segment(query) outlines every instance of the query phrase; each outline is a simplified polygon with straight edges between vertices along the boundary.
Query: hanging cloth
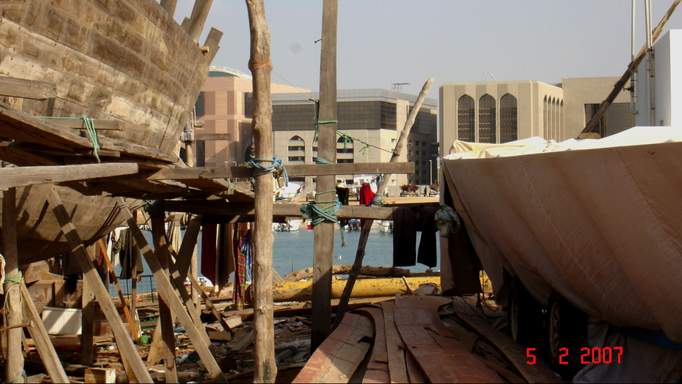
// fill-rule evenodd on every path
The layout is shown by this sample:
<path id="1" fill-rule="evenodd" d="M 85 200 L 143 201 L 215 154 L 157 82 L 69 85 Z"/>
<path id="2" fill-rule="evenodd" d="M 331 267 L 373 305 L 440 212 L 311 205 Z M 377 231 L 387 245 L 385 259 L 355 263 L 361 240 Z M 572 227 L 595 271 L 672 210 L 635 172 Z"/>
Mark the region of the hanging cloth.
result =
<path id="1" fill-rule="evenodd" d="M 437 229 L 435 223 L 435 214 L 439 207 L 435 206 L 423 205 L 419 214 L 419 219 L 417 223 L 417 231 L 421 231 L 421 236 L 418 251 L 417 262 L 432 268 L 437 265 L 437 250 L 436 233 Z"/>
<path id="2" fill-rule="evenodd" d="M 350 193 L 349 188 L 348 188 L 344 186 L 337 186 L 336 189 L 337 196 L 342 205 L 349 205 L 349 197 Z M 348 219 L 339 219 L 338 221 L 341 228 L 342 230 L 348 223 Z"/>
<path id="3" fill-rule="evenodd" d="M 246 256 L 242 251 L 242 236 L 238 225 L 235 229 L 233 239 L 234 250 L 236 265 L 235 281 L 233 287 L 233 301 L 239 310 L 243 309 L 244 303 L 244 296 L 246 288 L 246 276 L 247 272 L 246 263 Z"/>
<path id="4" fill-rule="evenodd" d="M 212 284 L 216 285 L 216 271 L 217 249 L 216 245 L 217 243 L 217 224 L 208 224 L 204 223 L 202 230 L 202 244 L 201 267 L 201 274 L 211 281 Z"/>
<path id="5" fill-rule="evenodd" d="M 359 198 L 360 204 L 361 205 L 369 206 L 372 200 L 375 196 L 375 193 L 372 191 L 369 183 L 365 182 L 366 183 L 363 183 L 358 194 L 359 194 Z M 364 225 L 365 220 L 361 219 L 361 229 Z"/>
<path id="6" fill-rule="evenodd" d="M 133 236 L 129 228 L 122 231 L 120 241 L 120 250 L 121 268 L 120 279 L 128 279 L 132 277 L 132 272 L 134 260 L 136 260 L 136 270 L 138 276 L 144 272 L 144 265 L 142 261 L 141 254 L 139 248 L 134 240 Z"/>
<path id="7" fill-rule="evenodd" d="M 416 239 L 418 212 L 414 208 L 408 207 L 401 207 L 394 210 L 393 215 L 394 226 L 393 235 L 393 267 L 413 266 L 416 264 Z"/>

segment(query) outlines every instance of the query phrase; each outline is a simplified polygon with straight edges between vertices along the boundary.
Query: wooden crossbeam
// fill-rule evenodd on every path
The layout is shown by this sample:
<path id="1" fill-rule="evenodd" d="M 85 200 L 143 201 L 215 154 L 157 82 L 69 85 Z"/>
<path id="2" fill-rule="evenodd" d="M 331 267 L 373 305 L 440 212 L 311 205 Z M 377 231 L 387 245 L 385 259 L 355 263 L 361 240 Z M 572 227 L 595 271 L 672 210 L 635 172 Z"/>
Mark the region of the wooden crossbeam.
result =
<path id="1" fill-rule="evenodd" d="M 255 215 L 255 211 L 254 204 L 240 203 L 227 203 L 220 201 L 166 201 L 165 204 L 167 210 L 174 212 L 188 212 L 206 215 L 235 216 L 246 216 Z M 392 220 L 393 212 L 395 208 L 391 207 L 378 207 L 354 206 L 341 206 L 335 215 L 339 218 L 352 218 L 382 220 Z M 274 204 L 272 212 L 273 216 L 302 217 L 301 209 L 302 205 L 296 204 Z"/>
<path id="2" fill-rule="evenodd" d="M 194 139 L 197 141 L 204 141 L 225 140 L 231 140 L 231 134 L 227 133 L 221 134 L 212 134 L 208 133 L 202 134 L 197 134 L 195 133 Z"/>
<path id="3" fill-rule="evenodd" d="M 133 163 L 117 163 L 115 164 L 99 164 L 56 166 L 23 167 L 11 168 L 4 168 L 0 169 L 0 189 L 4 190 L 13 187 L 24 186 L 36 184 L 89 179 L 138 173 L 138 165 Z"/>
<path id="4" fill-rule="evenodd" d="M 47 120 L 50 124 L 58 126 L 62 128 L 81 129 L 87 129 L 85 122 L 82 118 L 72 118 L 68 119 L 49 119 Z M 114 130 L 121 131 L 122 129 L 118 121 L 114 120 L 108 120 L 94 119 L 92 120 L 95 130 Z"/>
<path id="5" fill-rule="evenodd" d="M 331 164 L 299 164 L 285 165 L 289 177 L 314 176 L 337 175 L 380 174 L 413 174 L 415 169 L 414 163 L 411 162 L 407 163 L 373 163 Z M 217 167 L 215 168 L 168 168 L 160 170 L 148 177 L 148 180 L 182 180 L 208 178 L 245 178 L 252 177 L 254 169 L 246 167 Z"/>
<path id="6" fill-rule="evenodd" d="M 50 83 L 39 81 L 15 78 L 0 76 L 0 95 L 20 98 L 37 99 L 42 100 L 56 97 L 56 89 L 55 85 Z"/>

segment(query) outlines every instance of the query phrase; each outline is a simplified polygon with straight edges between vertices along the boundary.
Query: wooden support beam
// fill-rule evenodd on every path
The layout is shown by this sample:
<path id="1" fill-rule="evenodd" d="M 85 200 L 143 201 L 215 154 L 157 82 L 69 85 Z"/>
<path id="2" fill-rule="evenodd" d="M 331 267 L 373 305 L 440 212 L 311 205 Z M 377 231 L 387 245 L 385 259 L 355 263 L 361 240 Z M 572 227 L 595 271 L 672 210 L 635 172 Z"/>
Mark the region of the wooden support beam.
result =
<path id="1" fill-rule="evenodd" d="M 210 8 L 212 4 L 212 0 L 195 0 L 195 3 L 189 21 L 186 25 L 186 31 L 193 40 L 198 41 L 202 31 L 203 31 L 205 21 L 208 15 Z M 183 21 L 183 28 L 186 24 Z"/>
<path id="2" fill-rule="evenodd" d="M 0 76 L 0 96 L 4 96 L 42 100 L 48 99 L 56 97 L 56 85 L 49 83 L 40 81 L 23 79 Z"/>
<path id="3" fill-rule="evenodd" d="M 21 276 L 18 266 L 17 231 L 16 196 L 16 188 L 12 188 L 3 192 L 2 211 L 2 252 L 5 259 L 5 273 L 4 296 L 5 300 L 4 313 L 6 326 L 11 327 L 22 323 L 22 311 L 20 285 L 19 280 Z M 24 368 L 24 359 L 22 351 L 22 339 L 23 331 L 20 327 L 7 330 L 7 353 L 5 363 L 5 377 L 7 382 L 24 382 L 22 375 Z"/>
<path id="4" fill-rule="evenodd" d="M 363 226 L 358 243 L 358 247 L 352 269 L 348 279 L 335 316 L 334 327 L 339 326 L 343 318 L 356 280 L 362 267 L 362 263 L 365 255 L 365 249 L 370 232 L 374 220 L 368 220 Z M 396 163 L 404 145 L 408 137 L 422 104 L 426 97 L 434 80 L 433 78 L 429 78 L 425 83 L 415 103 L 401 132 L 390 160 L 391 163 Z M 382 178 L 377 190 L 382 192 L 388 185 L 391 174 L 385 174 Z"/>
<path id="5" fill-rule="evenodd" d="M 40 316 L 33 302 L 33 299 L 25 285 L 21 284 L 20 288 L 22 297 L 23 307 L 25 317 L 30 321 L 28 329 L 38 351 L 41 360 L 45 366 L 48 374 L 53 383 L 68 383 L 69 381 L 64 369 L 51 341 Z"/>
<path id="6" fill-rule="evenodd" d="M 138 165 L 134 163 L 117 163 L 115 164 L 99 164 L 54 166 L 23 167 L 9 168 L 0 168 L 0 189 L 37 184 L 89 179 L 138 173 Z"/>
<path id="7" fill-rule="evenodd" d="M 95 296 L 88 279 L 83 279 L 82 286 L 82 327 L 81 350 L 81 364 L 85 366 L 90 366 L 94 365 L 94 319 L 95 311 L 94 304 Z M 95 259 L 95 246 L 94 245 L 87 248 L 88 255 L 91 260 Z"/>
<path id="8" fill-rule="evenodd" d="M 81 239 L 66 210 L 57 192 L 53 190 L 48 196 L 49 205 L 62 227 L 62 231 L 67 239 L 83 272 L 83 278 L 87 280 L 94 293 L 96 298 L 110 325 L 120 352 L 123 358 L 128 360 L 132 372 L 127 372 L 129 378 L 134 375 L 139 382 L 151 382 L 152 380 L 142 361 L 134 344 L 125 329 L 122 321 L 109 295 L 108 290 L 104 287 L 94 266 L 94 261 L 87 253 Z"/>
<path id="9" fill-rule="evenodd" d="M 336 70 L 337 48 L 338 0 L 324 0 L 322 16 L 322 40 L 321 45 L 319 119 L 325 123 L 318 126 L 318 156 L 332 163 L 336 162 L 337 97 Z M 334 238 L 335 223 L 323 222 L 314 227 L 312 314 L 311 351 L 315 351 L 327 338 L 331 332 L 331 296 Z M 316 202 L 323 208 L 330 205 L 335 196 L 335 175 L 318 176 L 316 187 Z M 319 203 L 326 200 L 328 203 Z"/>
<path id="10" fill-rule="evenodd" d="M 215 58 L 216 54 L 220 47 L 218 45 L 223 35 L 223 32 L 212 27 L 205 41 L 204 46 L 207 46 L 209 48 L 209 52 L 205 55 L 207 63 L 210 65 L 214 58 Z"/>
<path id="11" fill-rule="evenodd" d="M 170 310 L 169 303 L 167 303 L 166 298 L 159 296 L 159 321 L 163 340 L 162 347 L 165 369 L 165 379 L 166 383 L 178 383 L 175 351 L 174 320 Z M 162 201 L 157 201 L 154 206 L 155 210 L 150 214 L 151 218 L 152 233 L 155 255 L 163 272 L 168 276 L 168 267 L 169 257 L 165 240 L 165 215 Z"/>
<path id="12" fill-rule="evenodd" d="M 98 243 L 103 251 L 103 257 L 107 265 L 110 276 L 115 285 L 121 304 L 123 308 L 125 317 L 129 324 L 131 331 L 131 335 L 136 335 L 135 324 L 129 310 L 128 305 L 117 278 L 116 276 L 108 254 L 106 250 L 106 246 L 103 240 L 101 238 Z"/>
<path id="13" fill-rule="evenodd" d="M 159 296 L 163 297 L 184 327 L 186 332 L 209 373 L 216 382 L 226 383 L 226 381 L 219 367 L 200 333 L 200 331 L 193 322 L 179 299 L 175 294 L 168 275 L 164 271 L 142 232 L 137 225 L 136 219 L 134 218 L 122 199 L 119 198 L 119 204 L 121 207 L 121 212 L 133 234 L 133 235 L 153 274 L 158 285 Z"/>
<path id="14" fill-rule="evenodd" d="M 58 126 L 62 128 L 78 129 L 83 130 L 88 129 L 84 120 L 80 118 L 74 118 L 72 119 L 46 119 L 50 124 Z M 110 130 L 121 131 L 123 130 L 121 126 L 118 121 L 114 120 L 102 120 L 96 119 L 92 120 L 95 130 Z"/>
<path id="15" fill-rule="evenodd" d="M 379 174 L 383 173 L 400 174 L 414 174 L 415 166 L 411 161 L 407 163 L 373 163 L 331 164 L 296 164 L 286 165 L 286 169 L 289 177 L 364 174 Z M 214 168 L 164 168 L 147 177 L 147 180 L 181 180 L 212 178 L 247 178 L 253 176 L 253 169 L 246 167 L 218 167 Z"/>
<path id="16" fill-rule="evenodd" d="M 253 378 L 254 382 L 274 383 L 277 375 L 277 368 L 274 353 L 274 316 L 272 298 L 272 245 L 274 240 L 272 233 L 272 194 L 274 182 L 272 175 L 268 173 L 254 175 L 255 181 L 254 187 L 256 214 L 253 235 L 254 248 L 253 271 L 253 306 L 258 309 L 254 312 L 255 353 L 254 372 Z M 272 69 L 270 53 L 270 32 L 267 24 L 263 0 L 246 0 L 249 18 L 250 36 L 250 51 L 249 68 L 252 72 L 254 115 L 252 125 L 257 159 L 273 159 L 271 83 L 270 77 Z"/>
<path id="17" fill-rule="evenodd" d="M 197 213 L 207 215 L 233 216 L 253 216 L 256 212 L 254 204 L 240 203 L 232 203 L 221 201 L 166 201 L 165 203 L 168 210 L 175 212 L 186 212 Z M 349 218 L 383 220 L 391 220 L 395 207 L 372 207 L 353 205 L 351 206 L 341 206 L 335 215 L 339 218 Z M 302 217 L 301 209 L 304 205 L 296 204 L 274 204 L 272 210 L 272 216 Z"/>
<path id="18" fill-rule="evenodd" d="M 188 226 L 185 232 L 181 246 L 176 258 L 176 267 L 180 275 L 180 279 L 184 282 L 187 276 L 188 269 L 191 262 L 191 256 L 195 253 L 198 236 L 201 228 L 202 220 L 202 216 L 195 216 L 190 221 Z M 171 202 L 165 202 L 165 204 L 169 204 Z"/>

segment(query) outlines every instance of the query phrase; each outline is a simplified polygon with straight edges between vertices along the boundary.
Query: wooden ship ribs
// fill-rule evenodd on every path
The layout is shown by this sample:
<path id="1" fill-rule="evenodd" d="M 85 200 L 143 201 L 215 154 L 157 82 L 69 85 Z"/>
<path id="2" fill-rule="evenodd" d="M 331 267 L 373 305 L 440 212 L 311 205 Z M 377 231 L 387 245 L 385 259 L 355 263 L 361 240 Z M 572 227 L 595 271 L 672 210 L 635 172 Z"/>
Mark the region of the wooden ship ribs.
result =
<path id="1" fill-rule="evenodd" d="M 208 67 L 218 48 L 221 32 L 212 29 L 204 45 L 197 44 L 210 3 L 198 1 L 191 16 L 181 25 L 173 19 L 174 4 L 163 6 L 154 0 L 54 1 L 40 0 L 0 2 L 0 159 L 15 166 L 57 166 L 71 164 L 114 163 L 136 163 L 140 172 L 154 172 L 177 163 L 181 136 L 208 72 Z M 116 202 L 103 192 L 135 198 L 181 195 L 199 191 L 179 182 L 138 180 L 91 184 L 74 177 L 58 186 L 48 184 L 24 186 L 19 181 L 16 185 L 18 246 L 21 264 L 51 257 L 70 250 L 59 224 L 48 209 L 47 196 L 56 187 L 85 245 L 89 245 L 125 221 Z M 96 140 L 89 134 L 86 122 L 89 118 L 94 125 Z M 218 181 L 210 185 L 223 187 Z"/>

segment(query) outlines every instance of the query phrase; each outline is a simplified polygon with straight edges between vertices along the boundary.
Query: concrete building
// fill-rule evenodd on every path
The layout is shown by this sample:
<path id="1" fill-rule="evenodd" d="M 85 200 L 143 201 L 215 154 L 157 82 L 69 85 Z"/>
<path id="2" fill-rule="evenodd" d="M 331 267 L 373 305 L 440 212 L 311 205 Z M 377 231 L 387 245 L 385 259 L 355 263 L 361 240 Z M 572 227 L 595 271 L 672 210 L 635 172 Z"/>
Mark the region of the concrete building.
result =
<path id="1" fill-rule="evenodd" d="M 251 76 L 233 69 L 218 67 L 211 67 L 208 78 L 205 83 L 196 104 L 196 114 L 198 121 L 203 122 L 203 128 L 195 128 L 195 134 L 229 134 L 229 140 L 196 141 L 196 166 L 203 167 L 210 167 L 240 164 L 250 160 L 249 156 L 252 139 L 252 131 L 251 127 L 253 114 L 252 95 L 252 80 Z M 309 90 L 290 86 L 271 83 L 271 93 L 280 93 L 309 92 Z"/>
<path id="2" fill-rule="evenodd" d="M 565 78 L 560 84 L 549 84 L 536 81 L 508 81 L 457 83 L 441 84 L 439 112 L 441 147 L 444 154 L 448 154 L 452 143 L 456 140 L 484 143 L 501 143 L 536 136 L 559 141 L 578 136 L 586 124 L 612 89 L 619 77 L 603 77 L 599 78 Z M 630 112 L 630 97 L 628 92 L 621 92 L 603 118 L 598 131 L 603 136 L 616 133 L 635 125 L 635 115 Z"/>
<path id="3" fill-rule="evenodd" d="M 389 162 L 393 149 L 408 117 L 417 96 L 398 92 L 379 89 L 362 89 L 360 90 L 340 90 L 337 94 L 337 130 L 340 134 L 337 143 L 337 163 Z M 315 93 L 303 94 L 273 94 L 273 116 L 274 152 L 288 164 L 314 164 L 314 159 L 317 155 L 315 103 L 308 98 L 318 99 L 319 95 Z M 412 175 L 393 175 L 389 183 L 392 187 L 390 194 L 395 196 L 398 186 L 405 184 L 427 185 L 437 178 L 436 161 L 438 153 L 437 132 L 437 100 L 427 98 L 418 114 L 399 162 L 414 162 L 416 173 Z M 294 181 L 304 183 L 308 189 L 314 185 L 314 177 L 305 177 Z M 344 179 L 347 184 L 352 184 L 354 175 L 338 175 L 337 179 Z"/>

